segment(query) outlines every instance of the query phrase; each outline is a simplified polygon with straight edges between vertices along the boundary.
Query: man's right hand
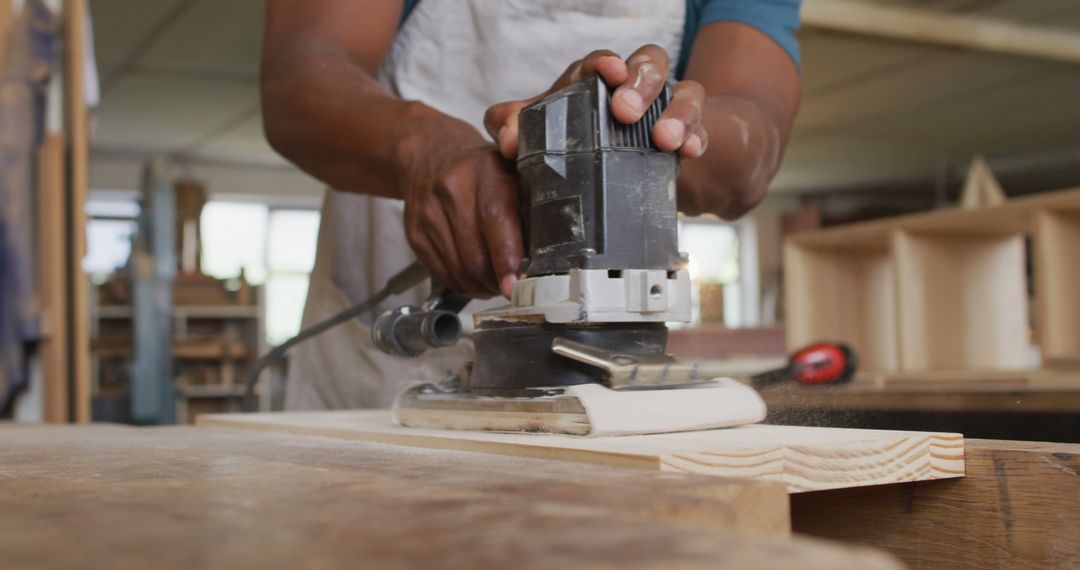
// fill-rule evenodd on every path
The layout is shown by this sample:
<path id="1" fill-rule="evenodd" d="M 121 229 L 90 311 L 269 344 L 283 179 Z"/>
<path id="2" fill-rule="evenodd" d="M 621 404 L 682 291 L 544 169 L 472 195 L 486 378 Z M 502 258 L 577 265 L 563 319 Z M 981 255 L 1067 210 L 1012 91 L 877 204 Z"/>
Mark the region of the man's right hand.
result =
<path id="1" fill-rule="evenodd" d="M 405 182 L 401 189 L 405 203 L 405 228 L 407 239 L 417 257 L 440 283 L 457 292 L 476 297 L 488 297 L 500 293 L 509 298 L 524 253 L 518 205 L 518 182 L 513 163 L 502 157 L 497 147 L 466 123 L 436 113 L 428 108 L 420 108 L 419 113 L 432 112 L 430 128 L 406 137 L 398 148 L 399 179 Z"/>

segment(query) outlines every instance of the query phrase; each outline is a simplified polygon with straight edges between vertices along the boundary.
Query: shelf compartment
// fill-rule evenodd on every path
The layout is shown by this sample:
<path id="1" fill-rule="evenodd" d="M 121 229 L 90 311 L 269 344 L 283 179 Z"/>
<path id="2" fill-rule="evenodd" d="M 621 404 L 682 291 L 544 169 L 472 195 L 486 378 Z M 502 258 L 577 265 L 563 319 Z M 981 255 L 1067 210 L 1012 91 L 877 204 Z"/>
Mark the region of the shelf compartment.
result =
<path id="1" fill-rule="evenodd" d="M 816 341 L 837 341 L 850 344 L 858 356 L 861 371 L 892 371 L 898 367 L 896 298 L 894 270 L 888 250 L 876 242 L 859 246 L 827 247 L 803 246 L 790 242 L 786 245 L 784 260 L 785 271 L 787 340 L 789 352 Z"/>
<path id="2" fill-rule="evenodd" d="M 1033 257 L 1036 284 L 1035 311 L 1039 342 L 1044 358 L 1048 361 L 1062 360 L 1074 362 L 1080 358 L 1080 295 L 1077 288 L 1080 283 L 1080 211 L 1059 211 L 1043 210 L 1036 213 L 1033 247 Z"/>
<path id="3" fill-rule="evenodd" d="M 920 233 L 899 230 L 892 233 L 892 247 L 895 263 L 899 334 L 900 371 L 911 372 L 973 369 L 1022 369 L 1029 365 L 1029 337 L 1024 235 L 1019 233 L 973 235 L 953 233 Z"/>

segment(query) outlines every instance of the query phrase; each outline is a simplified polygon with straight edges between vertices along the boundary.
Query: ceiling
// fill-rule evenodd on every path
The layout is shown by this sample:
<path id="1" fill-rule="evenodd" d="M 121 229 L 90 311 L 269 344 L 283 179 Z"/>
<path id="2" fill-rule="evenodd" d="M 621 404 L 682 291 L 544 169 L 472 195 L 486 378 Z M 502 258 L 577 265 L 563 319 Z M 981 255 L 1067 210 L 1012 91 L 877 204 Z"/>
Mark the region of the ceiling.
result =
<path id="1" fill-rule="evenodd" d="M 804 67 L 803 103 L 784 166 L 774 186 L 777 191 L 816 191 L 843 188 L 891 188 L 899 181 L 912 180 L 929 185 L 942 168 L 963 165 L 975 152 L 987 155 L 992 162 L 1045 155 L 1063 156 L 1061 151 L 1080 147 L 1080 65 L 809 29 L 800 32 Z M 162 153 L 186 157 L 190 162 L 282 173 L 289 168 L 263 139 L 257 88 L 257 73 L 264 0 L 143 0 L 90 0 L 102 92 L 93 139 L 92 184 L 114 186 L 124 184 L 109 164 Z M 878 0 L 886 4 L 916 6 L 921 9 L 963 13 L 1080 32 L 1080 3 L 1076 0 Z M 280 192 L 314 193 L 320 185 L 289 170 L 288 186 Z M 260 188 L 229 188 L 235 192 L 261 192 Z M 1067 168 L 1080 171 L 1080 163 Z"/>

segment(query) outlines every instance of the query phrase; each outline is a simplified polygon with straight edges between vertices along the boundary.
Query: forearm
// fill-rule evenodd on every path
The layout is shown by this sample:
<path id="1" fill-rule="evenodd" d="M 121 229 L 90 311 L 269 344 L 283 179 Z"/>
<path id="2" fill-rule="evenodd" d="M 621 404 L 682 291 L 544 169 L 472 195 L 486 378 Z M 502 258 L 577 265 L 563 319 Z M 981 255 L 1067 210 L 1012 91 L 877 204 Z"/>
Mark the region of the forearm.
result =
<path id="1" fill-rule="evenodd" d="M 733 95 L 707 96 L 702 113 L 702 123 L 708 134 L 709 148 L 701 158 L 684 162 L 678 184 L 678 197 L 680 210 L 688 214 L 713 213 L 725 219 L 734 219 L 746 213 L 761 201 L 779 166 L 785 141 L 785 131 L 780 118 L 771 115 L 759 104 L 751 98 Z"/>
<path id="2" fill-rule="evenodd" d="M 305 171 L 336 189 L 401 199 L 402 178 L 409 152 L 415 141 L 443 123 L 454 120 L 421 103 L 404 101 L 387 92 L 368 72 L 342 52 L 330 46 L 314 46 L 289 54 L 286 60 L 268 64 L 264 69 L 262 88 L 264 121 L 267 138 L 276 150 Z"/>

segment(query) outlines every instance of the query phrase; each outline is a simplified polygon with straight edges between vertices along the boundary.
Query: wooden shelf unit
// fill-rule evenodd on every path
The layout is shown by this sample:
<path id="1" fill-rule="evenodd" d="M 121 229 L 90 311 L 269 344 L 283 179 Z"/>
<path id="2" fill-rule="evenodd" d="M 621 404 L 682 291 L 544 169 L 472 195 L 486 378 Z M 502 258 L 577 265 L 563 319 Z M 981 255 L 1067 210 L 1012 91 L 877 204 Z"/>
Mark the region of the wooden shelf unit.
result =
<path id="1" fill-rule="evenodd" d="M 253 304 L 213 305 L 177 305 L 172 308 L 173 356 L 175 365 L 177 423 L 190 424 L 198 413 L 240 412 L 243 393 L 244 375 L 255 358 L 266 351 L 264 314 L 265 302 L 262 287 L 253 287 Z M 103 382 L 109 371 L 111 395 L 126 393 L 128 378 L 116 370 L 125 370 L 132 360 L 134 348 L 131 342 L 133 309 L 131 305 L 111 305 L 94 306 L 92 321 L 95 340 L 93 359 L 96 392 L 101 393 Z"/>
<path id="2" fill-rule="evenodd" d="M 1032 368 L 1030 344 L 1039 343 L 1044 359 L 1080 360 L 1080 302 L 1075 289 L 1080 280 L 1080 188 L 1015 199 L 1003 205 L 970 210 L 942 210 L 797 234 L 784 243 L 788 348 L 826 339 L 850 343 L 859 355 L 861 369 L 872 372 L 927 372 L 957 370 L 1016 370 Z M 1029 315 L 1028 242 L 1034 277 L 1034 314 Z"/>

